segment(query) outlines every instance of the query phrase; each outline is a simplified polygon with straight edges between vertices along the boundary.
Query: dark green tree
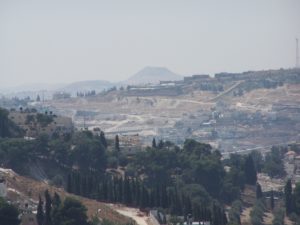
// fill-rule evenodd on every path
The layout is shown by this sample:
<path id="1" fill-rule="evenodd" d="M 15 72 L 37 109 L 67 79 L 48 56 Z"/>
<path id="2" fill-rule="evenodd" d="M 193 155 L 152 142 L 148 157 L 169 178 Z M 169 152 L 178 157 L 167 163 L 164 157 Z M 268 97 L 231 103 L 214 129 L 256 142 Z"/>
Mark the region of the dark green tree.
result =
<path id="1" fill-rule="evenodd" d="M 160 140 L 157 146 L 158 149 L 162 149 L 164 147 L 164 143 L 163 140 Z"/>
<path id="2" fill-rule="evenodd" d="M 48 190 L 46 190 L 45 193 L 45 214 L 44 225 L 51 225 L 52 223 L 51 216 L 52 204 L 52 200 L 50 194 Z"/>
<path id="3" fill-rule="evenodd" d="M 116 151 L 120 151 L 119 138 L 119 137 L 117 134 L 115 137 L 115 149 Z"/>
<path id="4" fill-rule="evenodd" d="M 7 137 L 9 136 L 9 132 L 8 117 L 8 111 L 4 109 L 0 108 L 0 137 Z"/>
<path id="5" fill-rule="evenodd" d="M 262 188 L 261 190 L 261 186 L 257 181 L 256 186 L 256 199 L 260 199 L 263 197 Z"/>
<path id="6" fill-rule="evenodd" d="M 51 219 L 52 217 L 52 224 L 54 224 L 54 225 L 59 223 L 60 218 L 60 214 L 61 200 L 59 195 L 55 192 L 53 197 L 52 204 L 53 207 L 52 208 Z"/>
<path id="7" fill-rule="evenodd" d="M 270 203 L 271 210 L 273 210 L 275 206 L 274 197 L 274 192 L 275 191 L 271 190 Z"/>
<path id="8" fill-rule="evenodd" d="M 100 133 L 100 140 L 102 145 L 106 148 L 107 148 L 107 143 L 104 132 L 102 130 Z"/>
<path id="9" fill-rule="evenodd" d="M 246 183 L 251 185 L 255 185 L 257 180 L 257 173 L 255 167 L 254 162 L 251 155 L 249 155 L 246 157 L 244 169 L 245 173 Z"/>
<path id="10" fill-rule="evenodd" d="M 152 143 L 152 148 L 156 148 L 157 147 L 155 138 L 153 138 Z"/>
<path id="11" fill-rule="evenodd" d="M 14 206 L 9 204 L 2 198 L 0 198 L 0 225 L 18 225 L 20 224 L 20 220 L 18 219 L 19 213 L 18 209 Z"/>
<path id="12" fill-rule="evenodd" d="M 291 179 L 288 179 L 287 183 L 286 184 L 284 189 L 285 199 L 286 214 L 288 215 L 293 212 L 293 201 L 292 188 Z"/>
<path id="13" fill-rule="evenodd" d="M 87 209 L 83 206 L 81 202 L 75 199 L 67 197 L 60 208 L 58 214 L 58 224 L 54 224 L 57 225 L 86 225 L 88 224 L 87 219 L 87 214 L 86 216 Z"/>
<path id="14" fill-rule="evenodd" d="M 44 219 L 44 215 L 43 202 L 40 195 L 39 196 L 39 200 L 37 208 L 37 213 L 36 217 L 38 225 L 43 225 Z"/>
<path id="15" fill-rule="evenodd" d="M 292 199 L 294 199 L 294 203 L 295 211 L 297 215 L 300 215 L 300 183 L 297 183 L 295 188 L 294 191 L 294 195 L 293 193 L 294 198 Z"/>
<path id="16" fill-rule="evenodd" d="M 67 179 L 67 192 L 72 193 L 72 177 L 71 173 L 69 173 Z"/>

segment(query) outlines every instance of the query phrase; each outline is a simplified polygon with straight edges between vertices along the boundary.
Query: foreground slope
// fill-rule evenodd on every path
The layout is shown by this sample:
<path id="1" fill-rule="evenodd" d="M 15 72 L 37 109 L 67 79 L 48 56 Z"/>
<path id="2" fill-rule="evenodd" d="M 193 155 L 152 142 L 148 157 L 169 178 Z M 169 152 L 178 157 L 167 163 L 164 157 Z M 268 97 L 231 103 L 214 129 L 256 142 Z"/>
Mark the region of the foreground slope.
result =
<path id="1" fill-rule="evenodd" d="M 43 196 L 44 191 L 48 189 L 51 194 L 57 193 L 63 198 L 68 197 L 73 197 L 77 199 L 83 203 L 88 209 L 87 213 L 89 217 L 95 216 L 100 208 L 100 213 L 98 216 L 103 219 L 107 219 L 113 222 L 113 223 L 122 224 L 132 223 L 132 220 L 126 217 L 111 209 L 111 207 L 104 203 L 70 194 L 66 192 L 61 188 L 58 188 L 50 185 L 45 182 L 41 182 L 34 180 L 30 178 L 21 176 L 9 169 L 0 168 L 0 175 L 7 181 L 8 198 L 13 202 L 19 201 L 21 205 L 30 202 L 37 205 L 39 195 Z"/>

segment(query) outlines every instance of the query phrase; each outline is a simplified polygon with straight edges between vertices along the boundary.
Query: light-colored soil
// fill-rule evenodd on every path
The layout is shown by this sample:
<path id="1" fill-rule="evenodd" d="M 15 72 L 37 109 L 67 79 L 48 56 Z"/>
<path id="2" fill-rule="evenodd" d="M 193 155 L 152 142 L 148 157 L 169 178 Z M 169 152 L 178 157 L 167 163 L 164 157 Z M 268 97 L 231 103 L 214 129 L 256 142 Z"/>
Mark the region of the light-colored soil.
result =
<path id="1" fill-rule="evenodd" d="M 249 208 L 244 208 L 242 212 L 240 217 L 241 219 L 241 224 L 246 225 L 251 224 L 250 221 L 250 213 L 252 209 L 252 207 L 247 207 Z"/>
<path id="2" fill-rule="evenodd" d="M 110 207 L 119 213 L 125 216 L 133 219 L 137 224 L 138 225 L 149 225 L 149 223 L 148 221 L 149 217 L 139 210 L 135 208 L 131 208 L 127 207 L 121 205 L 109 204 Z"/>

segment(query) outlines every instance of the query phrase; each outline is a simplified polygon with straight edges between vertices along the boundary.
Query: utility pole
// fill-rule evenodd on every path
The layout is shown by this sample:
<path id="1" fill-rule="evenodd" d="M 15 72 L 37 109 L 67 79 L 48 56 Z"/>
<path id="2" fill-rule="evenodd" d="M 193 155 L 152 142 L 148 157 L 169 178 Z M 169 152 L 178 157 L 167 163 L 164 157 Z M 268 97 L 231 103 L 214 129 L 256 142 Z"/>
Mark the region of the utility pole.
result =
<path id="1" fill-rule="evenodd" d="M 299 60 L 300 62 L 299 55 L 299 41 L 297 37 L 296 40 L 296 68 L 300 68 L 300 63 Z"/>

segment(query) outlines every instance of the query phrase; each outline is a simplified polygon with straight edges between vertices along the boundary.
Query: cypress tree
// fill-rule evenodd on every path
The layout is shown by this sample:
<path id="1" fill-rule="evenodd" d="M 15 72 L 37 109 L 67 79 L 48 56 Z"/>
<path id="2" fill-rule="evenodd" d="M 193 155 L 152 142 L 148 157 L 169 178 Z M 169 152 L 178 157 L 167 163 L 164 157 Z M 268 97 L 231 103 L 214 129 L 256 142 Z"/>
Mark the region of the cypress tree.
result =
<path id="1" fill-rule="evenodd" d="M 152 148 L 157 148 L 156 142 L 155 138 L 153 138 L 152 143 Z"/>
<path id="2" fill-rule="evenodd" d="M 107 199 L 109 202 L 113 202 L 113 194 L 112 191 L 113 193 L 112 187 L 113 189 L 111 180 L 109 177 L 107 180 Z"/>
<path id="3" fill-rule="evenodd" d="M 52 224 L 51 217 L 52 204 L 52 200 L 48 190 L 46 190 L 45 193 L 45 221 L 44 225 L 50 225 Z"/>
<path id="4" fill-rule="evenodd" d="M 106 148 L 107 148 L 107 143 L 104 132 L 102 130 L 100 133 L 100 141 L 102 145 Z"/>
<path id="5" fill-rule="evenodd" d="M 117 134 L 115 137 L 115 149 L 116 151 L 120 151 L 119 141 L 119 137 Z"/>
<path id="6" fill-rule="evenodd" d="M 261 190 L 261 185 L 258 183 L 256 183 L 256 199 L 260 199 L 263 197 L 262 188 Z"/>
<path id="7" fill-rule="evenodd" d="M 43 206 L 43 202 L 40 195 L 39 196 L 39 200 L 37 208 L 37 213 L 36 217 L 38 225 L 43 225 L 44 219 L 44 213 Z"/>
<path id="8" fill-rule="evenodd" d="M 117 201 L 121 203 L 123 199 L 122 198 L 123 185 L 122 178 L 118 179 L 118 184 L 117 193 L 118 193 L 117 196 L 118 194 Z"/>
<path id="9" fill-rule="evenodd" d="M 285 198 L 286 214 L 288 215 L 293 212 L 293 203 L 292 188 L 291 179 L 288 179 L 288 180 L 285 186 L 284 190 Z"/>
<path id="10" fill-rule="evenodd" d="M 55 192 L 54 194 L 53 201 L 52 218 L 52 221 L 54 225 L 57 224 L 59 224 L 60 221 L 59 208 L 61 204 L 61 200 L 59 195 Z"/>
<path id="11" fill-rule="evenodd" d="M 162 149 L 164 147 L 164 143 L 163 140 L 160 140 L 157 147 L 158 149 Z"/>
<path id="12" fill-rule="evenodd" d="M 275 205 L 274 200 L 274 193 L 272 189 L 271 191 L 270 204 L 271 209 L 273 210 Z"/>
<path id="13" fill-rule="evenodd" d="M 72 178 L 71 174 L 72 173 L 68 174 L 67 181 L 67 192 L 72 193 Z"/>
<path id="14" fill-rule="evenodd" d="M 246 158 L 244 172 L 245 170 L 246 183 L 251 185 L 255 185 L 257 180 L 257 174 L 254 163 L 253 159 L 251 155 L 248 155 Z"/>
<path id="15" fill-rule="evenodd" d="M 136 188 L 136 193 L 135 202 L 136 206 L 138 206 L 140 202 L 141 193 L 141 189 L 139 180 L 137 178 L 136 182 L 136 186 L 135 184 Z"/>

